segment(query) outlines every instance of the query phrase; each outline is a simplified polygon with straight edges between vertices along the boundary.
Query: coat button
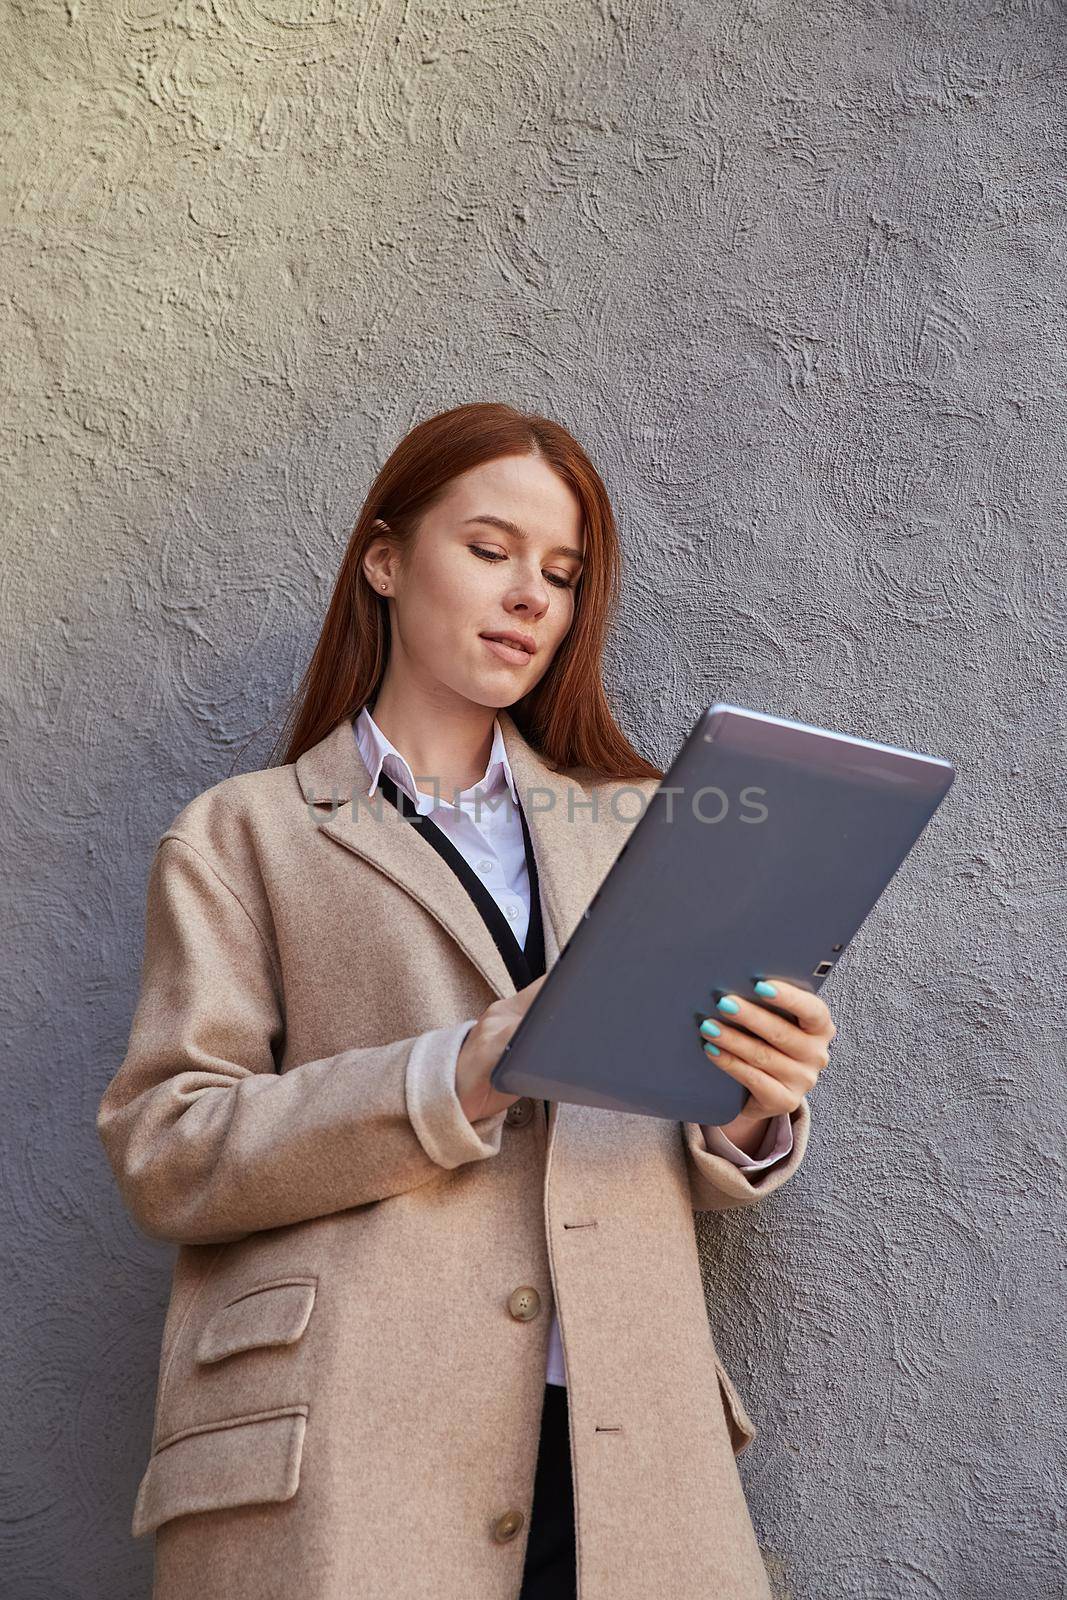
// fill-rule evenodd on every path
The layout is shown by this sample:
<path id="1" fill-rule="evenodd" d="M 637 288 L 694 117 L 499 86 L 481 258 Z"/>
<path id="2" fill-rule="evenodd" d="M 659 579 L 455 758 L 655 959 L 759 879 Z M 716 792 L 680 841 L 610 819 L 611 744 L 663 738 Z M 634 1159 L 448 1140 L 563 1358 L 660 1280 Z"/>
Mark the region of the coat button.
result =
<path id="1" fill-rule="evenodd" d="M 493 1527 L 493 1536 L 496 1541 L 502 1543 L 511 1540 L 520 1530 L 525 1520 L 523 1512 L 516 1509 L 510 1509 L 497 1518 Z"/>
<path id="2" fill-rule="evenodd" d="M 508 1305 L 510 1313 L 517 1321 L 528 1321 L 537 1315 L 540 1309 L 541 1302 L 539 1294 L 536 1289 L 530 1286 L 521 1286 L 513 1291 L 509 1298 Z"/>
<path id="3" fill-rule="evenodd" d="M 507 1108 L 504 1119 L 507 1124 L 518 1127 L 526 1125 L 530 1120 L 533 1114 L 534 1107 L 532 1099 L 526 1098 L 520 1098 Z"/>

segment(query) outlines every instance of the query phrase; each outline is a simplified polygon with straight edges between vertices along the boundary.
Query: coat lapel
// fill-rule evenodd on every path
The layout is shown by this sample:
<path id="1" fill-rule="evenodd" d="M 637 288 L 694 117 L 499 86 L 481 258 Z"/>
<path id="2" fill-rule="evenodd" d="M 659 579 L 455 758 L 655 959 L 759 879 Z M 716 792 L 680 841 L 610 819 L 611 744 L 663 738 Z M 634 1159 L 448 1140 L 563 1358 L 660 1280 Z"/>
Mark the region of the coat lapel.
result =
<path id="1" fill-rule="evenodd" d="M 515 985 L 489 931 L 469 895 L 437 852 L 418 839 L 415 830 L 378 791 L 372 800 L 365 799 L 371 778 L 359 751 L 351 719 L 345 717 L 326 737 L 299 757 L 294 766 L 302 792 L 319 829 L 344 848 L 372 863 L 432 914 L 500 998 L 515 992 Z M 530 831 L 539 876 L 547 969 L 551 968 L 578 923 L 610 863 L 613 829 L 598 828 L 588 812 L 588 792 L 573 778 L 555 771 L 522 735 L 510 714 L 501 708 L 498 715 L 509 760 Z"/>

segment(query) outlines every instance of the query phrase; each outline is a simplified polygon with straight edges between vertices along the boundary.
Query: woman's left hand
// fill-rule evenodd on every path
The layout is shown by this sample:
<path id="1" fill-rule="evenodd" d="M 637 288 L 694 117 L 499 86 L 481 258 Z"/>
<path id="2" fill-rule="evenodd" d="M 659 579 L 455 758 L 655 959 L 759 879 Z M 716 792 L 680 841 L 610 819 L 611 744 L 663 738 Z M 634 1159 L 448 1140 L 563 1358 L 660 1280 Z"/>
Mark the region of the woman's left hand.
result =
<path id="1" fill-rule="evenodd" d="M 735 992 L 723 996 L 700 1030 L 709 1059 L 747 1087 L 750 1094 L 738 1116 L 721 1130 L 731 1139 L 735 1132 L 747 1133 L 767 1120 L 795 1110 L 828 1064 L 828 1048 L 837 1032 L 825 1003 L 819 996 L 786 981 L 777 978 L 760 981 L 756 989 L 796 1016 L 796 1023 Z M 734 1021 L 758 1036 L 742 1031 Z"/>

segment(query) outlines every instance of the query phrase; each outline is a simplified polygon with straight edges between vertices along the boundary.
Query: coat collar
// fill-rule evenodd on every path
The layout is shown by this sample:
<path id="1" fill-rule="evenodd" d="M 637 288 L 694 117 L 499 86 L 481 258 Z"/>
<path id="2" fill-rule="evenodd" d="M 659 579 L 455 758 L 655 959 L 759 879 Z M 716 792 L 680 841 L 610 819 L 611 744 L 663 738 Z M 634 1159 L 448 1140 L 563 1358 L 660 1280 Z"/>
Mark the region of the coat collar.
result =
<path id="1" fill-rule="evenodd" d="M 372 778 L 355 739 L 353 720 L 347 717 L 295 761 L 296 776 L 313 822 L 330 838 L 383 871 L 431 913 L 480 972 L 499 998 L 515 993 L 515 985 L 483 919 L 464 888 L 436 851 L 422 843 L 408 823 L 379 791 L 368 800 Z M 546 970 L 552 966 L 579 922 L 622 841 L 617 828 L 592 815 L 590 793 L 571 772 L 554 770 L 524 737 L 510 714 L 502 708 L 497 715 L 510 767 L 530 832 L 539 876 L 545 939 Z"/>

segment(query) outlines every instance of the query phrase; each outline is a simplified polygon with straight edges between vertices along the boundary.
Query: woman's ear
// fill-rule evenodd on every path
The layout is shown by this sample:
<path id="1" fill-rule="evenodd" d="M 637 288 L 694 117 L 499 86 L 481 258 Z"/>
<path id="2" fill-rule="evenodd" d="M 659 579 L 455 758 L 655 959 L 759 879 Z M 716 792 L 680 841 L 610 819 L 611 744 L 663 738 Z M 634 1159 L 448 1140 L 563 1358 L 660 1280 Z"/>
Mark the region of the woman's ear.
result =
<path id="1" fill-rule="evenodd" d="M 382 580 L 376 573 L 370 558 L 375 551 L 375 543 L 368 543 L 363 553 L 362 564 L 365 577 L 373 589 L 380 590 L 383 586 Z M 371 531 L 378 534 L 379 539 L 383 536 L 388 537 L 391 532 L 387 523 L 383 519 L 375 518 L 371 525 Z"/>

